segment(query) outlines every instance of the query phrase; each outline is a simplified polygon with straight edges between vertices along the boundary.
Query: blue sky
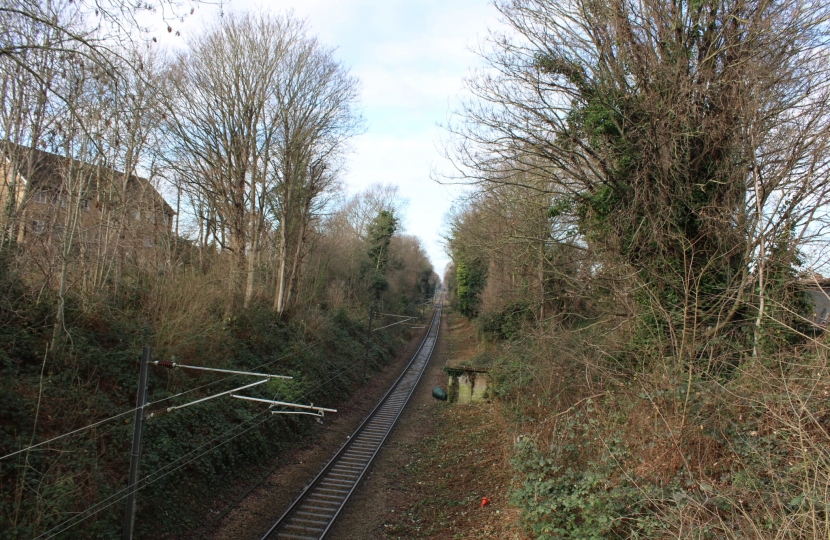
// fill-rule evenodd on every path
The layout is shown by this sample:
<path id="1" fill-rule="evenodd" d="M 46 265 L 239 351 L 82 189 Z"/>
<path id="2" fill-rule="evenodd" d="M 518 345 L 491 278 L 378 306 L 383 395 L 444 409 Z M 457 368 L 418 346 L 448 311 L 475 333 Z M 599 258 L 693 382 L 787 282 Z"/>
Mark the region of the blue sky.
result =
<path id="1" fill-rule="evenodd" d="M 335 55 L 362 83 L 362 110 L 367 126 L 367 132 L 355 139 L 344 182 L 349 192 L 357 192 L 374 183 L 394 183 L 408 202 L 404 225 L 406 232 L 421 237 L 439 276 L 448 260 L 440 241 L 443 219 L 459 189 L 440 185 L 430 179 L 430 168 L 447 168 L 438 149 L 442 133 L 438 125 L 444 122 L 463 94 L 463 78 L 481 62 L 472 51 L 486 35 L 488 28 L 498 25 L 496 11 L 487 0 L 420 0 L 416 2 L 399 0 L 308 0 L 301 3 L 282 0 L 263 2 L 234 0 L 224 5 L 225 11 L 263 10 L 278 12 L 293 10 L 296 17 L 307 20 L 311 32 L 325 44 L 337 48 Z M 180 26 L 183 38 L 202 27 L 199 20 L 217 16 L 218 8 L 201 4 L 195 16 Z"/>

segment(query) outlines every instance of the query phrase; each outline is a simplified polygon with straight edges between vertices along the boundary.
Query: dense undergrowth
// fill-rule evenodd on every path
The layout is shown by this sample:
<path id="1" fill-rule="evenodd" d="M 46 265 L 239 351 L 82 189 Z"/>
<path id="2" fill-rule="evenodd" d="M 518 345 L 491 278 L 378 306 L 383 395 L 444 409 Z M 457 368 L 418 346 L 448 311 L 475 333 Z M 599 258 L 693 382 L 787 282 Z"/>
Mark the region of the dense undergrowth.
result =
<path id="1" fill-rule="evenodd" d="M 781 0 L 766 2 L 621 2 L 512 0 L 495 2 L 504 26 L 492 33 L 481 54 L 486 68 L 467 82 L 474 98 L 457 112 L 450 155 L 459 172 L 451 180 L 467 183 L 469 191 L 449 216 L 448 250 L 453 261 L 444 281 L 459 312 L 475 320 L 489 345 L 495 391 L 516 427 L 514 503 L 522 509 L 526 530 L 541 539 L 672 538 L 830 538 L 830 453 L 827 324 L 830 282 L 827 278 L 830 93 L 828 3 Z"/>
<path id="2" fill-rule="evenodd" d="M 514 339 L 489 344 L 495 394 L 515 427 L 516 442 L 511 465 L 515 476 L 511 502 L 521 509 L 526 530 L 539 539 L 676 538 L 816 538 L 828 536 L 830 465 L 827 458 L 830 394 L 827 350 L 823 340 L 797 344 L 785 351 L 749 359 L 733 370 L 696 369 L 653 356 L 644 348 L 639 368 L 623 362 L 631 329 L 617 321 L 577 328 L 559 325 L 542 328 L 527 327 Z"/>
<path id="3" fill-rule="evenodd" d="M 399 327 L 375 334 L 368 363 L 365 359 L 366 323 L 345 307 L 329 310 L 324 306 L 306 307 L 280 319 L 263 301 L 226 318 L 221 297 L 211 304 L 209 290 L 201 293 L 202 308 L 175 302 L 186 279 L 181 276 L 169 278 L 165 318 L 153 318 L 160 280 L 132 276 L 115 296 L 71 299 L 66 307 L 67 343 L 57 354 L 46 354 L 54 321 L 52 292 L 31 290 L 4 264 L 0 276 L 0 412 L 0 456 L 134 408 L 141 346 L 154 345 L 153 358 L 192 364 L 291 375 L 293 381 L 273 382 L 244 391 L 251 396 L 329 406 L 347 398 L 375 369 L 392 359 L 408 331 Z M 138 497 L 137 537 L 154 539 L 164 534 L 175 536 L 194 529 L 208 501 L 252 466 L 260 466 L 308 433 L 313 420 L 306 416 L 270 415 L 265 406 L 224 397 L 148 419 L 144 428 L 141 473 L 147 479 Z M 59 538 L 120 538 L 134 415 L 128 414 L 99 426 L 0 461 L 0 538 L 6 540 L 55 535 Z M 156 411 L 253 382 L 249 377 L 224 377 L 213 374 L 200 375 L 153 366 L 149 378 L 149 410 Z M 191 287 L 198 289 L 198 278 L 190 277 Z M 178 330 L 165 332 L 173 320 Z"/>

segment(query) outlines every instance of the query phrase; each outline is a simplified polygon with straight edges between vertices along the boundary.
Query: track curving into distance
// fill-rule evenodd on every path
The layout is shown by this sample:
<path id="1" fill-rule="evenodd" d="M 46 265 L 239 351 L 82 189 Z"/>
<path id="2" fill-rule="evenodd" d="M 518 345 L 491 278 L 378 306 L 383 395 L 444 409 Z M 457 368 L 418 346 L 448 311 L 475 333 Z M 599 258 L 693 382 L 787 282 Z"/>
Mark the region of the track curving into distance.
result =
<path id="1" fill-rule="evenodd" d="M 327 534 L 344 506 L 362 478 L 396 423 L 426 367 L 438 338 L 443 300 L 436 302 L 436 309 L 425 338 L 405 370 L 378 404 L 335 455 L 296 500 L 262 538 L 262 540 L 290 539 L 295 540 L 319 540 Z"/>

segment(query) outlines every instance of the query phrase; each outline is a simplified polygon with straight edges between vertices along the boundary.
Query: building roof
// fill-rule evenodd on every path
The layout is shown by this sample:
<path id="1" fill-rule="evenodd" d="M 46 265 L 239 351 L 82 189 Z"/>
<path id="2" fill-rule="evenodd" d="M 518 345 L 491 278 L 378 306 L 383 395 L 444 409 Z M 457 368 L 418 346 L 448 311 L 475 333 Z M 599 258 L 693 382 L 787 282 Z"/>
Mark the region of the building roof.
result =
<path id="1" fill-rule="evenodd" d="M 103 174 L 115 179 L 123 180 L 125 173 L 109 167 L 91 164 L 45 151 L 20 145 L 4 140 L 0 145 L 0 152 L 4 154 L 7 160 L 16 157 L 21 161 L 25 162 L 26 166 L 20 168 L 19 175 L 31 186 L 41 189 L 56 189 L 56 180 L 61 178 L 62 172 L 71 167 L 79 168 L 87 170 L 89 174 Z M 150 195 L 156 203 L 160 205 L 164 213 L 172 216 L 176 214 L 175 210 L 167 203 L 162 195 L 157 191 L 149 180 L 136 175 L 130 175 L 127 185 L 127 189 L 138 189 Z M 26 170 L 31 157 L 31 170 Z"/>
<path id="2" fill-rule="evenodd" d="M 799 283 L 806 288 L 821 289 L 826 289 L 830 288 L 830 278 L 824 278 L 821 274 L 808 271 L 799 273 L 798 277 Z"/>

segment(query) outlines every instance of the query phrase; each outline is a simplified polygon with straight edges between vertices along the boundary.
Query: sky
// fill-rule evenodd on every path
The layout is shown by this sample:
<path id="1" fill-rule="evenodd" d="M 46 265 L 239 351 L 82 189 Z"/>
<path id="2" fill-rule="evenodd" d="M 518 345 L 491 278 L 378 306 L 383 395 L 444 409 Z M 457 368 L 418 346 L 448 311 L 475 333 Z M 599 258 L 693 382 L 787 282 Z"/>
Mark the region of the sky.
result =
<path id="1" fill-rule="evenodd" d="M 450 170 L 440 151 L 441 139 L 445 134 L 440 127 L 465 94 L 463 80 L 481 61 L 472 50 L 486 37 L 488 29 L 498 26 L 496 9 L 486 0 L 321 0 L 256 2 L 251 0 L 233 0 L 221 7 L 225 12 L 256 11 L 284 12 L 292 9 L 296 17 L 307 21 L 311 33 L 324 44 L 336 48 L 335 57 L 361 81 L 361 107 L 367 130 L 352 141 L 352 151 L 343 180 L 348 193 L 356 193 L 375 183 L 390 183 L 398 186 L 401 197 L 407 200 L 403 231 L 420 237 L 437 272 L 441 277 L 448 260 L 441 239 L 444 217 L 460 191 L 458 187 L 442 185 L 431 179 L 430 170 Z M 204 21 L 218 16 L 218 7 L 201 4 L 194 16 L 179 25 L 182 40 L 202 27 Z"/>

